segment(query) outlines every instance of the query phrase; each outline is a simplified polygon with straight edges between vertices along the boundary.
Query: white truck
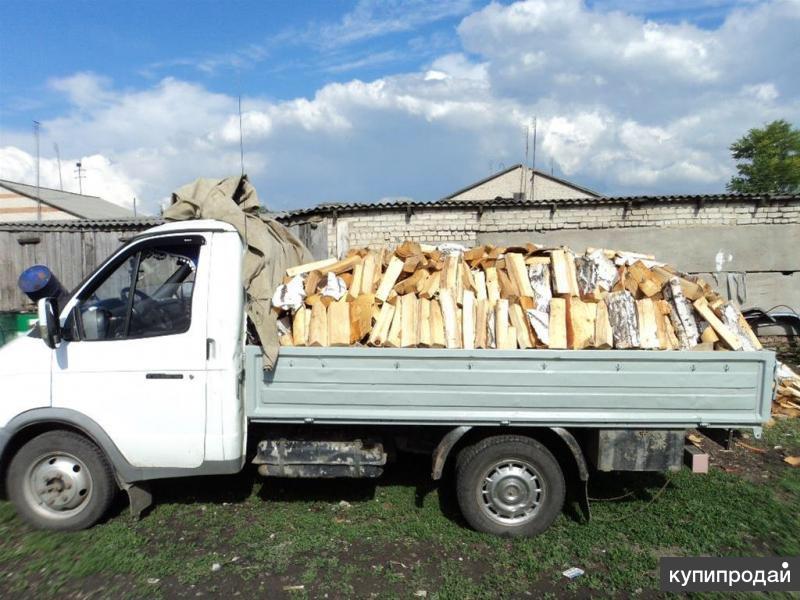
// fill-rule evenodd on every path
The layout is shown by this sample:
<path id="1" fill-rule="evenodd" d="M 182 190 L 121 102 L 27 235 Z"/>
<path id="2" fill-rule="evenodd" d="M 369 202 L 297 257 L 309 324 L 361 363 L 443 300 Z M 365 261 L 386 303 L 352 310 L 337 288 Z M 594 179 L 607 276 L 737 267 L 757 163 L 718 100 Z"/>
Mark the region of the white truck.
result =
<path id="1" fill-rule="evenodd" d="M 253 463 L 261 475 L 281 477 L 376 477 L 399 450 L 430 453 L 434 480 L 452 469 L 460 506 L 467 521 L 478 530 L 505 535 L 534 535 L 546 529 L 562 509 L 567 486 L 574 483 L 588 517 L 585 487 L 591 468 L 602 470 L 667 470 L 681 467 L 686 428 L 751 428 L 758 436 L 770 410 L 775 359 L 773 352 L 666 352 L 630 350 L 456 350 L 413 348 L 282 348 L 274 370 L 263 370 L 260 347 L 247 345 L 241 265 L 244 247 L 234 227 L 218 221 L 196 220 L 162 225 L 142 233 L 112 255 L 64 300 L 40 299 L 38 328 L 0 349 L 0 461 L 7 493 L 22 518 L 38 528 L 73 530 L 91 526 L 103 517 L 118 490 L 125 490 L 137 516 L 152 502 L 148 481 L 163 478 L 236 473 Z"/>

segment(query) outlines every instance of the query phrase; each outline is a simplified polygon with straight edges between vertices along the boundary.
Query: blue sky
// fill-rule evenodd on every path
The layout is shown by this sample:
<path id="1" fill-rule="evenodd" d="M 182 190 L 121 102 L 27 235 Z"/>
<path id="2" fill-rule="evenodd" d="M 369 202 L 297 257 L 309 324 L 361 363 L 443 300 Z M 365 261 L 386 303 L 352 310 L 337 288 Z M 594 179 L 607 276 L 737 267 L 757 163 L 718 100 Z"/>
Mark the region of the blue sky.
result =
<path id="1" fill-rule="evenodd" d="M 44 185 L 55 185 L 58 175 L 53 146 L 58 142 L 64 163 L 85 162 L 89 191 L 126 205 L 134 196 L 152 213 L 176 186 L 199 176 L 221 176 L 238 171 L 237 93 L 243 96 L 246 169 L 267 203 L 278 210 L 327 201 L 371 201 L 395 196 L 432 200 L 523 158 L 523 129 L 536 116 L 540 131 L 540 165 L 553 163 L 556 173 L 609 194 L 704 192 L 721 191 L 733 169 L 726 147 L 747 129 L 778 117 L 798 123 L 800 91 L 798 87 L 800 3 L 796 0 L 764 2 L 704 1 L 531 0 L 497 3 L 462 0 L 387 2 L 363 0 L 347 2 L 6 2 L 0 28 L 0 178 L 30 181 L 34 174 L 31 120 L 42 121 L 42 176 Z M 64 168 L 67 189 L 73 185 L 70 168 Z"/>

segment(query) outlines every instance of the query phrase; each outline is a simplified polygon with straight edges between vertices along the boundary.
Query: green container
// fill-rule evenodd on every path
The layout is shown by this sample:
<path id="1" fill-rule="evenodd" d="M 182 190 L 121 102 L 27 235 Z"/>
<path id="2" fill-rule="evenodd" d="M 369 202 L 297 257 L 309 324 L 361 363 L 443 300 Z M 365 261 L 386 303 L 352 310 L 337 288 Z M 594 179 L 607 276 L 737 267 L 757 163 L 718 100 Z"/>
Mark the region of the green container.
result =
<path id="1" fill-rule="evenodd" d="M 21 335 L 25 335 L 35 323 L 38 316 L 34 313 L 25 313 L 7 312 L 5 313 L 0 313 L 0 346 Z"/>

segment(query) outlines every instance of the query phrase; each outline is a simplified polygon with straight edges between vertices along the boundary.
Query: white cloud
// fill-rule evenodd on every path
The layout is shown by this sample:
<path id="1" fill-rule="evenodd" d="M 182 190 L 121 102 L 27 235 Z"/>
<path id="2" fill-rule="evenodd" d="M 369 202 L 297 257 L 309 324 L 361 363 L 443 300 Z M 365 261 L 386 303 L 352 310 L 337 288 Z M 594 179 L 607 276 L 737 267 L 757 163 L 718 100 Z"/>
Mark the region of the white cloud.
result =
<path id="1" fill-rule="evenodd" d="M 537 116 L 540 166 L 554 160 L 561 172 L 581 183 L 612 194 L 721 191 L 733 170 L 727 146 L 749 128 L 780 117 L 800 123 L 800 59 L 795 40 L 800 21 L 800 1 L 788 0 L 730 9 L 727 18 L 713 30 L 686 23 L 663 23 L 616 11 L 592 10 L 578 0 L 529 0 L 509 5 L 491 4 L 463 19 L 458 29 L 463 51 L 444 53 L 418 71 L 384 76 L 371 81 L 353 80 L 329 83 L 309 97 L 275 101 L 260 97 L 243 98 L 243 122 L 246 168 L 271 208 L 290 208 L 325 201 L 364 201 L 400 195 L 432 200 L 487 174 L 489 163 L 509 165 L 523 158 L 522 126 Z M 50 83 L 72 103 L 72 110 L 42 123 L 43 137 L 60 142 L 64 155 L 110 157 L 94 167 L 96 178 L 109 178 L 109 193 L 121 199 L 136 193 L 151 209 L 175 187 L 198 176 L 221 176 L 239 172 L 239 123 L 236 98 L 169 77 L 145 89 L 120 89 L 100 75 L 81 73 Z M 353 40 L 412 28 L 464 8 L 459 1 L 440 7 L 419 5 L 420 15 L 389 5 L 362 4 L 358 9 L 370 13 L 363 23 L 345 19 L 328 30 Z M 31 180 L 31 164 L 12 152 L 0 152 L 0 176 Z M 29 134 L 3 130 L 4 144 L 27 148 Z"/>

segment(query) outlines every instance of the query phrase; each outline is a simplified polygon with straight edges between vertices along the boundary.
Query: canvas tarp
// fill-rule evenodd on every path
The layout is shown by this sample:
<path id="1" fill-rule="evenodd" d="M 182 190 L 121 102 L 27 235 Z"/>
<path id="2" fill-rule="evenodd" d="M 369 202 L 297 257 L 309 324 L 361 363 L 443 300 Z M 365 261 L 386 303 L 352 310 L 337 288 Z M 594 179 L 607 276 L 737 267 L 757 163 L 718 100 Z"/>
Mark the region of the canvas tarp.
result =
<path id="1" fill-rule="evenodd" d="M 247 314 L 257 332 L 264 350 L 264 367 L 270 370 L 277 359 L 278 343 L 277 314 L 271 308 L 271 299 L 287 268 L 314 260 L 309 251 L 287 228 L 260 212 L 261 207 L 255 189 L 245 176 L 233 176 L 221 180 L 202 178 L 180 188 L 173 193 L 171 206 L 164 211 L 163 218 L 169 221 L 196 219 L 214 219 L 229 223 L 237 229 L 246 247 L 242 270 L 242 277 L 246 294 L 246 308 Z"/>

